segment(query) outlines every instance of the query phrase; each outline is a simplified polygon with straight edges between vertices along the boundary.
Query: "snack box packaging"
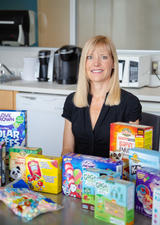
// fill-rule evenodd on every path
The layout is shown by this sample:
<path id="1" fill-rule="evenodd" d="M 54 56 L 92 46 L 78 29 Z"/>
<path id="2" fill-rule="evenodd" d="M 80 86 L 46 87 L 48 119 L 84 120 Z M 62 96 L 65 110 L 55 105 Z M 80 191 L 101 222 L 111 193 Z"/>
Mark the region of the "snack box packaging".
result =
<path id="1" fill-rule="evenodd" d="M 120 172 L 122 178 L 123 163 L 121 160 L 117 161 L 111 159 L 81 154 L 70 153 L 63 156 L 62 169 L 62 186 L 63 194 L 74 197 L 81 198 L 82 194 L 82 179 L 83 169 L 89 168 L 110 169 L 117 172 Z"/>
<path id="2" fill-rule="evenodd" d="M 36 191 L 46 192 L 49 193 L 58 194 L 62 189 L 62 157 L 49 156 L 41 155 L 35 155 L 31 154 L 26 157 L 26 181 L 30 188 Z"/>
<path id="3" fill-rule="evenodd" d="M 160 152 L 154 150 L 150 150 L 138 148 L 134 148 L 129 150 L 129 177 L 130 181 L 136 181 L 136 171 L 142 167 L 147 167 L 156 169 L 160 169 Z"/>
<path id="4" fill-rule="evenodd" d="M 124 180 L 115 179 L 111 180 L 104 178 L 99 178 L 96 180 L 95 189 L 95 210 L 94 212 L 95 218 L 102 220 L 108 223 L 119 225 L 120 224 L 126 225 L 130 225 L 134 224 L 134 216 L 135 188 L 135 184 L 132 182 Z"/>
<path id="5" fill-rule="evenodd" d="M 137 170 L 136 179 L 136 190 L 135 207 L 136 211 L 146 216 L 151 217 L 152 217 L 152 212 L 153 196 L 153 192 L 154 188 L 159 186 L 160 188 L 160 171 L 156 169 L 148 168 L 144 167 L 142 168 Z"/>
<path id="6" fill-rule="evenodd" d="M 7 153 L 8 153 L 10 147 L 17 146 L 26 146 L 27 144 L 27 112 L 24 110 L 0 110 L 0 141 L 5 141 Z"/>
<path id="7" fill-rule="evenodd" d="M 31 147 L 27 147 L 17 146 L 18 147 L 13 147 L 9 148 L 9 180 L 11 181 L 22 178 L 24 181 L 26 178 L 26 171 L 25 158 L 30 154 L 42 154 L 42 148 Z"/>
<path id="8" fill-rule="evenodd" d="M 105 177 L 109 179 L 115 178 L 120 179 L 121 176 L 119 172 L 116 172 L 109 169 L 105 170 L 96 168 L 88 168 L 83 170 L 82 188 L 82 208 L 87 209 L 93 211 L 94 211 L 95 193 L 95 182 L 98 177 Z"/>
<path id="9" fill-rule="evenodd" d="M 121 122 L 110 123 L 110 157 L 114 159 L 122 160 L 124 161 L 123 174 L 123 179 L 128 179 L 129 177 L 129 164 L 128 160 L 129 156 L 129 149 L 137 147 L 138 148 L 152 149 L 152 143 L 153 127 L 151 126 L 139 125 Z"/>
<path id="10" fill-rule="evenodd" d="M 155 187 L 153 193 L 153 200 L 152 215 L 152 225 L 160 225 L 160 187 Z"/>
<path id="11" fill-rule="evenodd" d="M 0 142 L 0 186 L 1 186 L 5 185 L 6 181 L 6 161 L 5 163 L 6 157 L 6 147 L 5 142 Z"/>

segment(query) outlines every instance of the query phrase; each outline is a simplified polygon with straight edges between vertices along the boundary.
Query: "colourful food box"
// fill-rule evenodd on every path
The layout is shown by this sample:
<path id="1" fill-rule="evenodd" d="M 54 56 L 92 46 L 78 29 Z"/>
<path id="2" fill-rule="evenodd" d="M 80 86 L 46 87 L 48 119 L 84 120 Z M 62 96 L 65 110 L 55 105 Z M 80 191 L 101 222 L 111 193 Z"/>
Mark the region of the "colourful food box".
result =
<path id="1" fill-rule="evenodd" d="M 26 178 L 26 171 L 25 158 L 30 154 L 42 154 L 42 149 L 40 148 L 30 147 L 26 147 L 16 146 L 18 147 L 13 147 L 9 148 L 9 180 L 11 181 L 22 178 L 24 181 Z"/>
<path id="2" fill-rule="evenodd" d="M 136 190 L 135 207 L 136 211 L 146 216 L 151 217 L 152 217 L 152 212 L 153 196 L 153 192 L 154 188 L 159 186 L 160 188 L 160 171 L 156 169 L 148 168 L 144 167 L 142 168 L 137 170 L 136 181 Z"/>
<path id="3" fill-rule="evenodd" d="M 96 168 L 88 168 L 83 170 L 82 188 L 82 208 L 87 209 L 93 211 L 94 211 L 95 197 L 95 182 L 98 177 L 106 177 L 109 179 L 116 178 L 120 179 L 121 176 L 119 172 L 116 172 L 109 169 L 105 170 Z"/>
<path id="4" fill-rule="evenodd" d="M 136 181 L 136 173 L 137 169 L 139 169 L 143 167 L 147 167 L 156 169 L 160 169 L 160 152 L 153 150 L 147 151 L 149 150 L 139 148 L 129 149 L 129 177 L 130 181 Z"/>
<path id="5" fill-rule="evenodd" d="M 110 123 L 110 157 L 114 159 L 122 160 L 124 161 L 123 174 L 123 178 L 128 180 L 129 176 L 129 164 L 128 160 L 129 156 L 129 149 L 135 148 L 135 147 L 148 149 L 152 149 L 152 141 L 153 127 L 151 126 L 139 125 L 121 122 Z"/>
<path id="6" fill-rule="evenodd" d="M 5 163 L 6 157 L 6 147 L 5 142 L 0 142 L 0 186 L 1 186 L 5 185 L 6 181 L 6 168 L 5 164 L 7 163 Z"/>
<path id="7" fill-rule="evenodd" d="M 26 157 L 26 181 L 30 188 L 36 191 L 38 191 L 56 194 L 62 191 L 62 157 L 58 157 L 41 155 L 35 155 L 31 154 Z"/>
<path id="8" fill-rule="evenodd" d="M 27 112 L 24 110 L 0 110 L 0 141 L 5 141 L 7 153 L 8 153 L 10 147 L 15 146 L 26 146 L 27 144 Z"/>
<path id="9" fill-rule="evenodd" d="M 123 163 L 121 160 L 117 161 L 111 159 L 86 155 L 71 153 L 70 153 L 63 156 L 62 171 L 62 189 L 64 194 L 70 196 L 74 197 L 81 198 L 82 194 L 82 179 L 83 169 L 90 168 L 90 167 L 102 169 L 110 169 L 114 171 L 120 172 L 121 176 L 122 176 Z"/>
<path id="10" fill-rule="evenodd" d="M 135 184 L 132 182 L 124 180 L 112 179 L 114 180 L 109 180 L 105 178 L 99 178 L 96 180 L 95 189 L 95 213 L 94 211 L 95 218 L 102 220 L 108 223 L 120 225 L 121 224 L 126 225 L 130 225 L 134 224 L 134 202 Z"/>
<path id="11" fill-rule="evenodd" d="M 160 225 L 160 185 L 159 187 L 155 187 L 153 193 L 153 200 L 152 215 L 152 225 Z"/>

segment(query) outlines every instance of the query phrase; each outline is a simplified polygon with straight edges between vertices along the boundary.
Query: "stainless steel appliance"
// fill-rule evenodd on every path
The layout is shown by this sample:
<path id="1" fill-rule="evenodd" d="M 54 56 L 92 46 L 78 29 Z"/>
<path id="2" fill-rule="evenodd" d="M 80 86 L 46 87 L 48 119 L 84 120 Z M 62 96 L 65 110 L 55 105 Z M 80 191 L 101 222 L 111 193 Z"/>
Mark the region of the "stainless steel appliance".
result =
<path id="1" fill-rule="evenodd" d="M 79 68 L 79 64 L 80 60 L 81 52 L 82 49 L 78 47 L 70 45 L 66 45 L 55 51 L 54 56 L 53 76 L 53 79 L 58 82 L 56 83 L 63 84 L 75 84 L 77 81 L 78 72 Z"/>
<path id="2" fill-rule="evenodd" d="M 29 10 L 0 10 L 0 45 L 13 46 L 21 46 L 19 45 L 25 46 L 29 46 L 34 44 L 35 42 L 35 14 L 33 11 Z"/>

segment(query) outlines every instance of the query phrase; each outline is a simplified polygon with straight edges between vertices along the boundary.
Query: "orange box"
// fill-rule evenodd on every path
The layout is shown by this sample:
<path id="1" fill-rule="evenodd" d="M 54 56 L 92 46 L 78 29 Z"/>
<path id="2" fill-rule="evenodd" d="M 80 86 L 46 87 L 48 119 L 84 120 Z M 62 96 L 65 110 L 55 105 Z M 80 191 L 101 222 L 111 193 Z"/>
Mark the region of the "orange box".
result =
<path id="1" fill-rule="evenodd" d="M 121 122 L 110 123 L 110 157 L 117 160 L 124 160 L 123 177 L 124 179 L 128 179 L 129 173 L 129 149 L 137 147 L 139 148 L 152 149 L 152 142 L 153 128 L 152 126 L 140 125 L 133 124 Z"/>

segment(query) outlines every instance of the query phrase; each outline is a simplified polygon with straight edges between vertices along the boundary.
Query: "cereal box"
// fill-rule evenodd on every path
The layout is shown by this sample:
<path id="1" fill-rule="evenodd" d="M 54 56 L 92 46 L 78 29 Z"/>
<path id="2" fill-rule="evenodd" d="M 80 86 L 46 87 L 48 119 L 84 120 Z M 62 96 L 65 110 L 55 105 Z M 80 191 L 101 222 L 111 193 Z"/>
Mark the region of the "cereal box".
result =
<path id="1" fill-rule="evenodd" d="M 42 154 L 42 148 L 31 147 L 27 147 L 17 146 L 18 147 L 13 147 L 9 148 L 9 180 L 11 181 L 22 178 L 24 181 L 26 178 L 26 173 L 25 158 L 30 154 Z"/>
<path id="2" fill-rule="evenodd" d="M 143 167 L 143 168 L 137 170 L 136 183 L 136 190 L 135 207 L 136 211 L 146 216 L 151 217 L 152 217 L 152 212 L 153 196 L 153 192 L 154 188 L 159 187 L 160 187 L 160 171 L 155 169 Z"/>
<path id="3" fill-rule="evenodd" d="M 35 155 L 31 154 L 26 157 L 26 179 L 27 183 L 32 190 L 38 191 L 56 194 L 62 191 L 62 157 L 49 156 L 41 155 Z"/>
<path id="4" fill-rule="evenodd" d="M 82 188 L 82 208 L 94 211 L 95 193 L 95 182 L 98 177 L 106 177 L 110 179 L 115 178 L 119 178 L 119 180 L 121 176 L 119 172 L 116 172 L 109 169 L 103 170 L 104 169 L 92 168 L 88 168 L 83 170 Z"/>
<path id="5" fill-rule="evenodd" d="M 112 179 L 114 180 L 109 180 L 105 178 L 99 178 L 96 180 L 95 189 L 95 218 L 102 220 L 108 223 L 120 225 L 121 224 L 126 225 L 130 225 L 134 224 L 134 202 L 135 184 L 132 182 L 124 180 Z"/>
<path id="6" fill-rule="evenodd" d="M 142 167 L 147 167 L 156 169 L 160 169 L 160 152 L 153 150 L 147 151 L 149 150 L 139 148 L 129 149 L 129 178 L 131 181 L 135 181 L 136 179 L 136 171 Z"/>
<path id="7" fill-rule="evenodd" d="M 116 159 L 120 159 L 124 161 L 123 174 L 123 178 L 128 180 L 129 176 L 129 168 L 128 155 L 129 149 L 136 147 L 140 148 L 151 149 L 152 149 L 152 141 L 153 127 L 151 126 L 139 125 L 121 122 L 110 123 L 110 157 Z"/>
<path id="8" fill-rule="evenodd" d="M 8 153 L 9 148 L 13 146 L 26 146 L 27 142 L 27 136 L 26 138 L 27 130 L 27 116 L 26 111 L 22 110 L 0 110 L 0 141 L 5 141 L 7 153 Z"/>
<path id="9" fill-rule="evenodd" d="M 93 156 L 87 155 L 77 154 L 73 153 L 70 153 L 63 156 L 62 171 L 62 189 L 64 194 L 70 196 L 74 197 L 81 198 L 82 192 L 82 179 L 83 169 L 90 168 L 90 167 L 102 169 L 110 169 L 114 171 L 120 172 L 120 173 L 122 177 L 122 173 L 123 163 L 121 160 L 117 161 L 111 159 Z"/>
<path id="10" fill-rule="evenodd" d="M 0 145 L 0 186 L 1 186 L 5 185 L 6 181 L 6 168 L 5 163 L 6 165 L 5 161 L 6 157 L 6 149 L 5 142 L 1 142 Z"/>
<path id="11" fill-rule="evenodd" d="M 152 225 L 160 225 L 160 187 L 155 187 L 153 193 L 153 200 L 152 215 Z"/>

